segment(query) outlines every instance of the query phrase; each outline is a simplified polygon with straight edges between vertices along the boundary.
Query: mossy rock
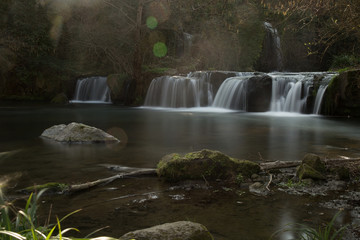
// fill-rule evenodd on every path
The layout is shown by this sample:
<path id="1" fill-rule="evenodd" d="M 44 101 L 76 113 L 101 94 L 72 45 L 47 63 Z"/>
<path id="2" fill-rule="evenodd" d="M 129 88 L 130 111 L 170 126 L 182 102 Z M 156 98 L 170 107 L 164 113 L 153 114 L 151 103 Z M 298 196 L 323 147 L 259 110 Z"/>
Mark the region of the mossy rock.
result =
<path id="1" fill-rule="evenodd" d="M 56 95 L 51 101 L 51 103 L 56 104 L 66 104 L 70 101 L 69 100 L 65 93 L 60 93 Z"/>
<path id="2" fill-rule="evenodd" d="M 321 173 L 325 173 L 326 169 L 325 163 L 319 158 L 321 157 L 315 154 L 309 153 L 305 155 L 302 161 L 303 164 L 306 164 L 311 167 L 317 171 Z"/>
<path id="3" fill-rule="evenodd" d="M 308 179 L 309 178 L 315 180 L 324 180 L 326 179 L 324 175 L 307 164 L 305 162 L 298 167 L 296 174 L 300 180 L 304 179 Z"/>
<path id="4" fill-rule="evenodd" d="M 170 181 L 177 181 L 189 179 L 201 179 L 205 178 L 208 180 L 222 179 L 235 181 L 237 176 L 240 174 L 245 177 L 249 178 L 252 174 L 260 172 L 260 166 L 256 163 L 246 160 L 239 160 L 228 156 L 218 151 L 214 151 L 205 149 L 204 150 L 189 153 L 184 156 L 175 153 L 164 156 L 158 164 L 157 169 L 158 175 Z"/>

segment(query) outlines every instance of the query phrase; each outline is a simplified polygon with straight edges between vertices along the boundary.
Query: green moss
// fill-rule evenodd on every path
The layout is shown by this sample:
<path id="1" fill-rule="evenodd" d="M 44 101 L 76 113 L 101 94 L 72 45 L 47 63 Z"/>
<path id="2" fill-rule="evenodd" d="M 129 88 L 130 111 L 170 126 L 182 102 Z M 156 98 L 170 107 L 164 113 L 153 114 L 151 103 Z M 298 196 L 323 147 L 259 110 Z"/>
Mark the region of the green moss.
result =
<path id="1" fill-rule="evenodd" d="M 321 173 L 325 173 L 326 169 L 325 164 L 320 158 L 318 155 L 310 153 L 309 153 L 305 155 L 302 161 L 303 164 L 306 164 L 311 167 L 317 171 Z"/>
<path id="2" fill-rule="evenodd" d="M 55 192 L 63 192 L 65 191 L 70 187 L 66 184 L 54 182 L 50 182 L 45 184 L 39 185 L 37 185 L 25 188 L 25 189 L 22 190 L 26 192 L 31 192 L 38 191 L 44 189 L 48 189 L 48 191 Z"/>
<path id="3" fill-rule="evenodd" d="M 325 176 L 310 166 L 305 163 L 302 163 L 298 168 L 296 173 L 298 177 L 300 180 L 310 178 L 310 179 L 319 180 L 324 180 L 326 179 Z"/>
<path id="4" fill-rule="evenodd" d="M 157 171 L 159 176 L 171 181 L 176 181 L 188 179 L 203 179 L 204 177 L 209 180 L 222 179 L 236 181 L 237 176 L 240 174 L 245 177 L 250 177 L 253 173 L 257 173 L 261 170 L 258 164 L 245 160 L 240 160 L 232 158 L 220 152 L 205 149 L 198 152 L 193 152 L 189 153 L 184 156 L 180 156 L 179 154 L 171 154 L 164 156 L 158 164 Z"/>

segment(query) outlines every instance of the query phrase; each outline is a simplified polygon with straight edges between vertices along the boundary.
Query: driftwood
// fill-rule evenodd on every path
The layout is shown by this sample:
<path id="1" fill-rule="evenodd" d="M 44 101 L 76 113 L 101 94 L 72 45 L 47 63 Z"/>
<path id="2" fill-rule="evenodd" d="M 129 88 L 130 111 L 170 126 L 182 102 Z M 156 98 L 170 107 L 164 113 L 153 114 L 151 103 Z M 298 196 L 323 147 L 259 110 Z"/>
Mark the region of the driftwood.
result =
<path id="1" fill-rule="evenodd" d="M 89 189 L 90 188 L 103 184 L 107 184 L 117 179 L 119 179 L 129 177 L 136 177 L 143 176 L 156 175 L 156 169 L 141 169 L 127 173 L 123 173 L 112 176 L 107 178 L 99 179 L 95 181 L 79 184 L 69 185 L 67 192 L 70 193 L 76 192 Z"/>
<path id="2" fill-rule="evenodd" d="M 274 169 L 289 168 L 299 166 L 301 163 L 301 161 L 274 161 L 276 162 L 272 162 L 260 163 L 260 168 L 264 171 Z"/>
<path id="3" fill-rule="evenodd" d="M 264 171 L 270 170 L 273 169 L 290 168 L 299 166 L 302 162 L 303 161 L 276 161 L 272 162 L 260 163 L 260 168 Z M 326 159 L 324 160 L 325 164 L 335 164 L 350 163 L 354 163 L 358 162 L 360 165 L 360 158 L 350 158 L 346 159 L 340 158 L 336 158 L 338 159 Z"/>
<path id="4" fill-rule="evenodd" d="M 29 193 L 38 190 L 44 189 L 48 189 L 48 192 L 66 194 L 70 194 L 92 188 L 96 186 L 103 185 L 113 182 L 114 180 L 131 177 L 150 176 L 157 176 L 156 169 L 138 169 L 131 172 L 122 173 L 114 175 L 110 177 L 104 178 L 89 182 L 78 184 L 72 184 L 72 185 L 61 183 L 54 182 L 48 183 L 41 185 L 37 185 L 33 186 L 20 190 L 20 192 Z"/>

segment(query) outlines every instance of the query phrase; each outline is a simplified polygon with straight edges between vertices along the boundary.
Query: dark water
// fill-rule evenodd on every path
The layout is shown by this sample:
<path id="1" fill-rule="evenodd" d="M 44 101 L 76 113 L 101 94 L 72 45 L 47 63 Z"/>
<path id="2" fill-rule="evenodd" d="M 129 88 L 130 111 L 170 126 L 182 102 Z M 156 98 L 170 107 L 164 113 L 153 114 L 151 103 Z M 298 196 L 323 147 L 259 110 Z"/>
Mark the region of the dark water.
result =
<path id="1" fill-rule="evenodd" d="M 72 105 L 64 107 L 42 106 L 0 106 L 0 152 L 15 151 L 11 156 L 0 158 L 0 176 L 18 173 L 22 176 L 9 187 L 16 189 L 35 184 L 40 184 L 52 181 L 70 183 L 76 183 L 90 181 L 116 174 L 103 166 L 109 164 L 141 168 L 155 167 L 162 156 L 173 152 L 184 153 L 206 148 L 219 150 L 233 157 L 258 161 L 262 159 L 271 160 L 300 160 L 306 152 L 317 153 L 324 157 L 336 157 L 341 156 L 360 157 L 360 121 L 355 119 L 326 118 L 317 116 L 258 114 L 252 114 L 240 112 L 193 112 L 188 110 L 176 111 L 124 108 L 108 105 Z M 336 211 L 319 207 L 319 202 L 326 200 L 318 197 L 305 197 L 291 196 L 279 193 L 266 198 L 251 195 L 244 189 L 244 194 L 224 190 L 221 185 L 205 190 L 203 182 L 191 187 L 171 185 L 154 178 L 141 178 L 137 179 L 124 179 L 77 195 L 52 197 L 42 202 L 44 215 L 53 203 L 53 212 L 61 217 L 74 210 L 82 208 L 83 211 L 71 217 L 67 222 L 70 226 L 79 228 L 82 232 L 82 236 L 100 227 L 111 226 L 100 233 L 117 238 L 128 231 L 179 220 L 190 220 L 202 223 L 219 239 L 266 239 L 275 231 L 285 224 L 291 222 L 305 222 L 316 225 L 320 222 L 329 220 Z M 72 122 L 80 122 L 103 129 L 120 138 L 121 143 L 116 145 L 99 145 L 61 144 L 38 138 L 43 130 L 53 125 Z M 340 221 L 354 221 L 346 213 Z M 291 239 L 290 235 L 283 234 L 281 239 Z"/>

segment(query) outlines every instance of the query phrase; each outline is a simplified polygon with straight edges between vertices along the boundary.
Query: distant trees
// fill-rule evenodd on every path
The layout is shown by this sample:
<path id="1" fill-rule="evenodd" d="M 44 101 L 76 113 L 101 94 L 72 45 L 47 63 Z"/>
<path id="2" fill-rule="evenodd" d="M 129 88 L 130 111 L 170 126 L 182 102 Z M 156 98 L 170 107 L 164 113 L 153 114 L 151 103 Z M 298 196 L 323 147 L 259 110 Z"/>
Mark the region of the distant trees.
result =
<path id="1" fill-rule="evenodd" d="M 132 82 L 132 97 L 140 96 L 145 93 L 147 85 L 146 80 L 167 68 L 177 69 L 180 74 L 190 71 L 214 69 L 244 71 L 256 70 L 256 63 L 261 53 L 264 34 L 264 21 L 275 23 L 287 46 L 285 53 L 289 59 L 297 59 L 300 54 L 316 56 L 328 60 L 342 54 L 359 56 L 360 26 L 360 5 L 357 0 L 225 0 L 221 1 L 211 0 L 77 0 L 0 0 L 0 94 L 21 94 L 28 95 L 44 94 L 44 91 L 55 92 L 69 79 L 82 75 L 106 75 L 112 73 L 125 73 Z M 55 87 L 50 81 L 57 82 Z M 294 54 L 294 50 L 302 52 Z"/>
<path id="2" fill-rule="evenodd" d="M 316 34 L 312 41 L 304 42 L 309 54 L 319 55 L 322 59 L 328 57 L 339 54 L 360 55 L 360 48 L 359 44 L 360 38 L 360 6 L 359 1 L 355 0 L 282 0 L 278 1 L 270 0 L 261 0 L 261 4 L 269 11 L 282 17 L 283 21 L 288 29 L 300 32 L 307 28 L 313 28 Z"/>
<path id="3" fill-rule="evenodd" d="M 1 53 L 0 58 L 3 63 L 1 69 L 4 84 L 11 75 L 16 83 L 10 83 L 10 85 L 14 85 L 22 90 L 24 94 L 35 94 L 37 87 L 42 80 L 38 81 L 47 69 L 48 57 L 52 55 L 53 46 L 50 38 L 48 34 L 51 26 L 47 16 L 47 12 L 45 8 L 35 0 L 7 0 L 1 2 L 0 6 L 2 13 L 2 18 L 0 24 L 0 49 Z"/>

